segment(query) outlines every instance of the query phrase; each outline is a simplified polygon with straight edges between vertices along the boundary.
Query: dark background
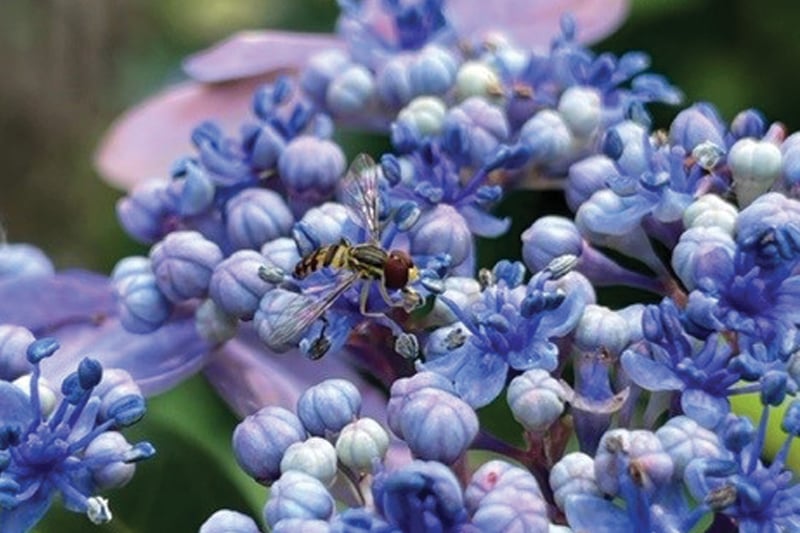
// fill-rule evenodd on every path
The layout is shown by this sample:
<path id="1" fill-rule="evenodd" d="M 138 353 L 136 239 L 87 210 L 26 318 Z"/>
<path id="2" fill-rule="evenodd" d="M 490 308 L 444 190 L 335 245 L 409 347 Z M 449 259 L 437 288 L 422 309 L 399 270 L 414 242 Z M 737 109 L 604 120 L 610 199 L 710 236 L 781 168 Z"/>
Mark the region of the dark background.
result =
<path id="1" fill-rule="evenodd" d="M 0 0 L 0 220 L 12 242 L 29 241 L 45 249 L 60 267 L 79 266 L 107 272 L 119 258 L 140 250 L 120 231 L 114 216 L 114 204 L 120 193 L 101 182 L 91 166 L 91 155 L 105 128 L 121 111 L 167 84 L 183 79 L 178 65 L 182 56 L 211 44 L 238 29 L 266 27 L 323 31 L 331 30 L 337 7 L 332 0 Z M 598 51 L 644 50 L 653 57 L 653 70 L 666 75 L 686 93 L 686 104 L 706 100 L 716 104 L 726 119 L 748 106 L 760 108 L 770 121 L 783 121 L 791 131 L 800 127 L 800 105 L 795 96 L 800 88 L 800 39 L 795 31 L 800 17 L 800 4 L 788 0 L 756 3 L 744 0 L 634 0 L 629 20 L 613 35 L 593 46 Z M 217 508 L 228 506 L 259 516 L 265 492 L 242 476 L 231 462 L 228 444 L 234 421 L 198 379 L 152 402 L 149 415 L 134 433 L 153 441 L 159 450 L 158 459 L 142 466 L 131 486 L 111 494 L 116 519 L 109 525 L 92 531 L 195 531 L 201 521 Z M 83 516 L 56 511 L 40 531 L 83 531 L 91 527 Z M 667 127 L 677 109 L 656 108 L 656 126 Z M 507 245 L 484 256 L 519 256 L 518 245 Z M 536 214 L 527 211 L 514 228 L 523 229 Z"/>

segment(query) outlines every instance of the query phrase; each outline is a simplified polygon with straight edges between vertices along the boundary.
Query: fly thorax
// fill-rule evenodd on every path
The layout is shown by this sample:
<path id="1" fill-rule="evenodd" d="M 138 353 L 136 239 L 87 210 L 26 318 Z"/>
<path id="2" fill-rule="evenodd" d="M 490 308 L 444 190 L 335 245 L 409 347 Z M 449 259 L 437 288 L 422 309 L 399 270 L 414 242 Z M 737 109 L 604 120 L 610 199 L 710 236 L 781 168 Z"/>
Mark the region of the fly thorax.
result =
<path id="1" fill-rule="evenodd" d="M 359 274 L 360 277 L 367 279 L 381 279 L 384 273 L 384 269 L 388 256 L 387 252 L 382 248 L 373 244 L 362 244 L 351 247 L 348 260 L 349 263 L 348 268 Z"/>

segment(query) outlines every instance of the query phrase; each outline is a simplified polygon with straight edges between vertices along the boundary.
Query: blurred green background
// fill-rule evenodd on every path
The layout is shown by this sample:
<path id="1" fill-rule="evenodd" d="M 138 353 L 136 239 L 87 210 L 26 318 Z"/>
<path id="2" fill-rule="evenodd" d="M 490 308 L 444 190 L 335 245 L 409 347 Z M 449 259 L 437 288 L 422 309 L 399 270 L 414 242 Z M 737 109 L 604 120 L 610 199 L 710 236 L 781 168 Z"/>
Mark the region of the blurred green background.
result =
<path id="1" fill-rule="evenodd" d="M 332 29 L 336 8 L 334 0 L 0 0 L 0 189 L 0 220 L 12 242 L 29 241 L 45 249 L 60 267 L 80 266 L 108 272 L 118 258 L 140 250 L 120 231 L 114 216 L 114 204 L 120 193 L 102 183 L 91 167 L 92 152 L 104 130 L 122 110 L 181 77 L 179 59 L 239 29 L 266 27 L 324 32 Z M 713 101 L 728 120 L 739 110 L 756 106 L 771 120 L 783 121 L 791 131 L 800 127 L 800 108 L 794 96 L 800 91 L 800 71 L 795 67 L 800 51 L 796 27 L 800 17 L 800 3 L 786 0 L 756 3 L 744 0 L 634 0 L 629 19 L 619 31 L 594 46 L 595 50 L 620 53 L 634 48 L 648 52 L 653 60 L 653 70 L 664 74 L 685 91 L 687 103 L 704 100 Z M 95 531 L 193 531 L 216 507 L 229 506 L 253 511 L 263 499 L 263 491 L 219 459 L 226 457 L 233 420 L 208 392 L 200 379 L 152 402 L 151 413 L 137 433 L 156 442 L 161 458 L 142 467 L 132 485 L 111 495 L 117 520 Z M 90 528 L 84 517 L 57 512 L 40 531 L 83 531 Z M 658 127 L 666 127 L 677 110 L 660 108 L 655 112 Z M 203 411 L 203 428 L 184 423 L 187 413 Z"/>

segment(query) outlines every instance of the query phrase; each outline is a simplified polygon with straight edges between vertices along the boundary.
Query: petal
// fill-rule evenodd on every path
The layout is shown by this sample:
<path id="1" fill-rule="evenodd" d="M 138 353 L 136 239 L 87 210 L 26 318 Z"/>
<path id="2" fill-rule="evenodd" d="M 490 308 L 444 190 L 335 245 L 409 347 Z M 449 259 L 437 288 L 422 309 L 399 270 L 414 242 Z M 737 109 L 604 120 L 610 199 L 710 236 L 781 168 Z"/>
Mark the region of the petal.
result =
<path id="1" fill-rule="evenodd" d="M 93 323 L 114 313 L 113 297 L 108 278 L 91 272 L 74 270 L 45 277 L 24 277 L 0 282 L 0 323 L 7 323 L 26 327 L 35 333 L 46 330 L 51 334 L 51 329 L 60 324 L 80 322 Z"/>
<path id="2" fill-rule="evenodd" d="M 611 502 L 599 497 L 591 495 L 578 494 L 570 496 L 566 499 L 565 510 L 568 524 L 577 531 L 584 530 L 599 533 L 611 533 L 621 531 L 632 531 L 630 520 L 623 510 Z"/>
<path id="3" fill-rule="evenodd" d="M 40 490 L 31 497 L 27 499 L 14 509 L 4 509 L 0 516 L 0 531 L 5 532 L 25 532 L 29 531 L 40 521 L 47 511 L 51 504 L 54 491 L 50 490 Z"/>
<path id="4" fill-rule="evenodd" d="M 621 357 L 621 363 L 623 368 L 630 378 L 638 385 L 650 391 L 658 391 L 679 390 L 683 389 L 684 385 L 683 381 L 669 368 L 631 350 L 626 350 Z"/>
<path id="5" fill-rule="evenodd" d="M 248 329 L 244 328 L 235 339 L 230 341 L 216 353 L 205 370 L 206 377 L 234 411 L 241 416 L 246 416 L 267 405 L 284 407 L 293 411 L 300 395 L 310 386 L 330 378 L 341 378 L 349 380 L 358 388 L 362 396 L 362 414 L 385 422 L 385 395 L 374 386 L 364 381 L 347 361 L 344 350 L 313 362 L 296 350 L 285 354 L 274 354 Z"/>
<path id="6" fill-rule="evenodd" d="M 156 331 L 145 335 L 131 333 L 123 328 L 116 317 L 112 317 L 97 325 L 79 324 L 67 326 L 52 333 L 58 338 L 61 347 L 57 354 L 42 363 L 43 375 L 53 383 L 58 383 L 73 371 L 82 358 L 89 356 L 99 360 L 105 368 L 121 368 L 130 373 L 144 394 L 148 396 L 163 392 L 199 371 L 207 361 L 214 348 L 198 335 L 193 314 L 173 317 L 168 323 Z"/>
<path id="7" fill-rule="evenodd" d="M 628 0 L 497 0 L 493 2 L 476 2 L 472 0 L 450 0 L 447 5 L 449 14 L 454 26 L 461 35 L 479 35 L 487 31 L 498 30 L 512 37 L 518 44 L 529 47 L 549 45 L 552 38 L 560 34 L 560 22 L 563 14 L 571 13 L 576 23 L 578 41 L 583 42 L 594 42 L 609 34 L 621 24 L 627 15 Z"/>
<path id="8" fill-rule="evenodd" d="M 130 189 L 140 182 L 153 177 L 167 177 L 172 164 L 178 158 L 191 152 L 190 136 L 193 129 L 202 122 L 208 120 L 216 121 L 223 130 L 234 132 L 251 112 L 251 102 L 254 91 L 260 85 L 272 81 L 278 73 L 270 72 L 259 76 L 229 83 L 209 85 L 193 82 L 186 82 L 164 90 L 127 111 L 114 122 L 103 138 L 94 157 L 95 166 L 108 183 L 123 189 Z"/>
<path id="9" fill-rule="evenodd" d="M 344 48 L 345 43 L 333 34 L 314 34 L 271 31 L 246 31 L 240 32 L 204 50 L 189 56 L 183 63 L 184 71 L 195 80 L 208 83 L 213 83 L 251 77 L 271 73 L 283 69 L 298 69 L 304 66 L 313 54 L 330 49 Z"/>

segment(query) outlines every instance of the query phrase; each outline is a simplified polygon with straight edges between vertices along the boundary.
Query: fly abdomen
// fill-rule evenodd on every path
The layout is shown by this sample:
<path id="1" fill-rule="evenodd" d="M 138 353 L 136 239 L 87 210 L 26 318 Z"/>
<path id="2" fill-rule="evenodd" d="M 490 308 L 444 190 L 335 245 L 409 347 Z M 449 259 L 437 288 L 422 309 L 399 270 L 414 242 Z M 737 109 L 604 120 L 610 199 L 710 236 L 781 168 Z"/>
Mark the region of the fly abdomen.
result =
<path id="1" fill-rule="evenodd" d="M 346 268 L 348 263 L 347 258 L 350 249 L 350 245 L 345 243 L 339 243 L 318 248 L 301 259 L 297 264 L 294 271 L 294 277 L 301 280 L 316 271 L 326 267 L 339 268 Z"/>

